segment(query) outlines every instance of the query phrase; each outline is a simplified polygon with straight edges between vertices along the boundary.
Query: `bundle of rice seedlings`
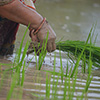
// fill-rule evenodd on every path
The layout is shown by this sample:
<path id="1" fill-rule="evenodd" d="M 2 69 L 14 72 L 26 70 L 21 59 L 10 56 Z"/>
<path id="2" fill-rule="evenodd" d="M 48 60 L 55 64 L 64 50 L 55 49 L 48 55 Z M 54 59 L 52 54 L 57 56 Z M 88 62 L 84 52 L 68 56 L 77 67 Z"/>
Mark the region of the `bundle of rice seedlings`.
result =
<path id="1" fill-rule="evenodd" d="M 76 41 L 68 40 L 66 41 L 61 41 L 56 43 L 57 49 L 60 50 L 67 52 L 69 52 L 73 54 L 73 55 L 78 57 L 82 50 L 83 50 L 84 46 L 86 46 L 84 51 L 84 55 L 83 53 L 84 56 L 85 53 L 87 61 L 88 62 L 90 50 L 91 48 L 92 59 L 93 65 L 97 67 L 100 67 L 100 47 L 97 47 L 93 45 L 88 43 L 89 44 L 85 44 L 85 41 Z M 82 57 L 83 58 L 83 55 Z"/>

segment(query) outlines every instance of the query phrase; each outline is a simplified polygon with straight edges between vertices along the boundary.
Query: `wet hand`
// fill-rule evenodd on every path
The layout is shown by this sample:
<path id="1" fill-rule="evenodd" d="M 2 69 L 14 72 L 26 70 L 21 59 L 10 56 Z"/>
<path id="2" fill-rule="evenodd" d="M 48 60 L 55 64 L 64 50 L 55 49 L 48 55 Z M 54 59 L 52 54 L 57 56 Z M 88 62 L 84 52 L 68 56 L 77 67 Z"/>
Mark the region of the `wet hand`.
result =
<path id="1" fill-rule="evenodd" d="M 56 40 L 56 35 L 54 31 L 48 23 L 49 22 L 45 21 L 42 27 L 38 33 L 37 34 L 38 39 L 42 45 L 43 41 L 47 40 L 46 39 L 48 31 L 49 32 L 47 44 L 47 47 L 46 48 L 48 52 L 51 52 L 55 50 L 56 49 L 55 38 Z"/>
<path id="2" fill-rule="evenodd" d="M 32 42 L 36 42 L 34 43 L 40 42 L 39 50 L 42 46 L 44 45 L 42 45 L 45 40 L 46 40 L 47 34 L 49 32 L 47 44 L 46 50 L 49 52 L 51 52 L 55 50 L 56 49 L 55 38 L 56 40 L 56 35 L 54 31 L 51 27 L 46 20 L 45 20 L 43 24 L 36 34 L 35 35 L 33 34 L 37 31 L 35 30 L 31 30 L 30 32 L 30 36 L 32 40 Z"/>

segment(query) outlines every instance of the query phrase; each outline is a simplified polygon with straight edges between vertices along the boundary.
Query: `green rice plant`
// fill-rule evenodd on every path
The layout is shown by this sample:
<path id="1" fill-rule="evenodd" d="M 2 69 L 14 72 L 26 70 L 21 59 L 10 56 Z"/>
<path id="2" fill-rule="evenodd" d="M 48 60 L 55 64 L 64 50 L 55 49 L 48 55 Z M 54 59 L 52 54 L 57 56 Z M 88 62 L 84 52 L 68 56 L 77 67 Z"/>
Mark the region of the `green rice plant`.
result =
<path id="1" fill-rule="evenodd" d="M 67 77 L 69 65 L 68 67 L 68 60 L 67 62 L 66 73 L 65 77 L 66 76 Z"/>
<path id="2" fill-rule="evenodd" d="M 18 83 L 20 86 L 21 82 L 20 84 L 21 80 L 20 82 L 21 78 L 20 80 L 20 75 L 23 63 L 23 62 L 26 63 L 24 61 L 27 51 L 29 44 L 29 42 L 27 42 L 24 49 L 21 60 L 16 67 L 18 68 L 16 68 L 16 72 L 20 73 L 19 74 Z"/>
<path id="3" fill-rule="evenodd" d="M 92 53 L 91 52 L 92 48 L 91 50 L 92 42 L 90 37 L 90 51 L 89 56 L 88 69 L 88 78 L 87 79 L 85 88 L 82 94 L 81 99 L 82 100 L 85 93 L 86 94 L 88 91 L 88 89 L 93 78 L 92 76 L 91 78 L 92 65 L 93 64 L 92 61 Z"/>
<path id="4" fill-rule="evenodd" d="M 67 86 L 68 84 L 67 83 L 68 79 L 66 77 L 64 85 L 64 89 L 63 100 L 68 100 L 66 98 L 67 90 Z"/>
<path id="5" fill-rule="evenodd" d="M 35 96 L 33 97 L 38 97 L 39 99 L 37 100 L 45 100 L 45 97 L 41 96 L 37 94 L 31 93 L 31 95 Z M 48 100 L 47 98 L 46 100 Z"/>
<path id="6" fill-rule="evenodd" d="M 52 94 L 52 98 L 53 100 L 57 100 L 58 99 L 57 94 L 58 90 L 57 92 L 58 88 L 57 87 L 59 78 L 60 76 L 58 74 L 56 81 L 57 82 L 53 81 L 53 83 Z M 54 77 L 54 79 L 55 79 L 55 78 Z"/>
<path id="7" fill-rule="evenodd" d="M 79 65 L 79 63 L 84 52 L 87 44 L 91 36 L 91 35 L 93 28 L 94 27 L 92 27 L 89 34 L 84 47 L 76 62 L 75 66 L 72 72 L 71 76 L 72 78 L 74 74 L 76 69 Z"/>
<path id="8" fill-rule="evenodd" d="M 92 32 L 92 28 L 91 29 L 88 37 L 84 47 L 83 48 L 82 52 L 81 53 L 76 62 L 74 69 L 72 70 L 73 67 L 73 64 L 72 67 L 70 68 L 70 71 L 69 71 L 69 76 L 67 76 L 67 74 L 66 75 L 67 77 L 68 77 L 68 85 L 67 85 L 67 82 L 65 81 L 66 84 L 65 85 L 65 87 L 68 86 L 68 97 L 67 96 L 68 100 L 72 100 L 73 99 L 74 93 L 75 92 L 75 85 L 76 85 L 77 74 L 78 74 L 78 66 L 79 66 L 79 62 L 80 62 L 82 56 L 84 54 L 84 62 L 87 59 L 85 58 L 85 54 L 84 54 L 85 48 L 87 46 L 87 44 L 90 38 L 90 42 L 91 42 L 91 32 Z M 87 80 L 87 83 L 85 88 L 85 91 L 87 91 L 90 84 L 91 83 L 92 78 L 89 77 L 88 75 L 88 80 Z M 71 89 L 71 84 L 70 84 L 71 78 L 74 78 L 74 80 L 73 80 L 73 86 L 72 87 L 73 87 L 73 89 Z M 67 91 L 66 91 L 67 89 L 65 88 L 65 90 L 64 90 L 64 96 L 63 99 L 66 99 L 66 93 L 67 93 Z M 68 73 L 68 65 L 67 64 L 66 73 Z M 89 56 L 90 56 L 91 59 L 91 52 Z M 91 62 L 90 62 L 90 65 L 89 66 L 93 66 L 91 65 Z M 85 65 L 84 72 L 86 67 L 86 65 Z M 89 71 L 91 72 L 90 70 L 91 69 L 91 67 L 89 67 L 90 68 Z M 73 77 L 74 74 L 75 74 L 75 77 Z M 54 67 L 54 71 L 55 71 L 55 67 Z M 60 57 L 60 60 L 61 60 L 61 57 Z M 89 61 L 91 61 L 90 58 Z M 62 65 L 62 62 L 61 62 L 61 65 Z M 62 68 L 61 69 L 62 70 Z M 62 73 L 61 74 L 62 75 Z M 64 73 L 63 74 L 64 75 Z M 70 76 L 72 76 L 70 77 Z M 54 94 L 54 95 L 56 95 Z M 82 98 L 83 99 L 83 97 Z M 91 44 L 90 44 L 91 45 Z M 90 50 L 90 49 L 89 50 Z M 67 79 L 66 80 L 67 80 Z M 89 80 L 90 79 L 90 80 Z M 89 81 L 88 81 L 89 80 Z M 54 87 L 53 87 L 54 88 Z M 72 92 L 73 91 L 73 92 Z M 85 93 L 85 92 L 84 92 Z M 54 100 L 55 100 L 55 99 Z"/>
<path id="9" fill-rule="evenodd" d="M 74 96 L 75 89 L 77 76 L 78 72 L 78 66 L 75 72 L 75 76 L 72 78 L 70 76 L 72 72 L 73 64 L 72 65 L 71 69 L 70 67 L 69 76 L 68 74 L 66 78 L 65 79 L 64 88 L 63 92 L 64 90 L 63 96 L 63 100 L 73 100 Z M 60 71 L 59 73 L 56 73 L 56 65 L 55 67 L 56 61 L 56 54 L 54 57 L 54 68 L 52 73 L 53 77 L 52 88 L 52 96 L 51 100 L 58 100 L 58 93 L 57 95 L 58 91 L 58 88 L 57 87 L 59 78 L 61 75 Z M 47 100 L 50 98 L 50 86 L 51 84 L 49 79 L 48 78 L 48 73 L 46 75 L 46 94 Z M 35 94 L 33 94 L 34 96 L 39 97 L 40 97 L 40 100 L 44 99 L 43 98 L 42 96 L 39 96 Z M 90 86 L 89 85 L 91 82 L 90 80 L 86 86 Z M 54 77 L 57 75 L 57 78 Z M 89 88 L 84 87 L 87 88 L 85 90 Z M 85 94 L 85 93 L 86 92 L 82 93 Z M 72 85 L 71 83 L 72 80 Z M 72 89 L 70 88 L 73 87 Z M 48 72 L 50 71 L 46 71 Z M 55 81 L 56 79 L 56 83 Z M 78 100 L 78 98 L 76 99 Z M 63 74 L 64 76 L 64 73 Z M 82 98 L 83 100 L 83 97 Z"/>
<path id="10" fill-rule="evenodd" d="M 82 60 L 82 73 L 85 73 L 86 71 L 86 56 L 84 52 Z"/>
<path id="11" fill-rule="evenodd" d="M 23 86 L 25 75 L 25 70 L 26 64 L 25 66 L 26 62 L 25 60 L 24 62 L 22 72 L 22 77 L 21 82 L 21 86 Z"/>
<path id="12" fill-rule="evenodd" d="M 61 51 L 59 51 L 60 59 L 60 66 L 61 76 L 62 84 L 63 82 L 63 75 L 64 75 L 62 63 Z"/>
<path id="13" fill-rule="evenodd" d="M 50 84 L 51 76 L 48 80 L 48 73 L 46 71 L 46 98 L 49 99 L 50 97 Z"/>
<path id="14" fill-rule="evenodd" d="M 85 94 L 87 92 L 90 84 L 93 77 L 91 77 L 92 66 L 92 62 L 91 57 L 92 59 L 91 54 L 91 45 L 90 48 L 90 53 L 89 58 L 89 62 L 88 67 L 89 65 L 88 70 L 88 76 L 86 85 L 85 90 Z M 90 44 L 93 44 L 91 42 L 91 38 L 90 40 Z"/>
<path id="15" fill-rule="evenodd" d="M 46 40 L 44 40 L 42 45 L 41 52 L 39 55 L 39 70 L 40 70 L 42 65 L 47 52 L 46 47 L 47 47 L 47 43 L 49 34 L 49 32 L 47 32 Z"/>
<path id="16" fill-rule="evenodd" d="M 51 79 L 52 78 L 48 79 L 48 73 L 52 74 L 53 75 L 52 90 L 52 100 L 58 100 L 58 93 L 57 95 L 58 91 L 58 87 L 57 87 L 59 83 L 58 82 L 61 75 L 61 79 L 62 83 L 61 82 L 60 86 L 63 85 L 64 85 L 63 94 L 63 100 L 69 99 L 67 100 L 73 100 L 75 89 L 77 76 L 78 72 L 78 68 L 80 60 L 81 60 L 82 56 L 84 57 L 83 60 L 83 64 L 85 67 L 83 67 L 83 72 L 85 72 L 86 64 L 85 62 L 86 60 L 86 56 L 84 52 L 88 44 L 89 38 L 90 40 L 89 51 L 88 70 L 89 73 L 88 76 L 86 84 L 86 86 L 81 97 L 82 100 L 83 98 L 83 96 L 86 92 L 87 94 L 88 89 L 92 79 L 91 75 L 92 65 L 93 64 L 92 59 L 92 48 L 91 39 L 91 35 L 92 27 L 91 30 L 89 34 L 88 38 L 85 44 L 81 50 L 82 50 L 80 54 L 77 59 L 74 69 L 73 68 L 73 64 L 74 66 L 73 62 L 72 65 L 70 69 L 69 68 L 68 62 L 67 60 L 66 70 L 66 74 L 64 74 L 62 63 L 61 51 L 59 51 L 60 59 L 60 63 L 61 69 L 60 67 L 60 72 L 56 72 L 56 54 L 55 52 L 54 61 L 54 67 L 53 71 L 45 71 L 47 72 L 46 75 L 46 96 L 47 100 L 50 99 L 51 81 L 50 83 Z M 13 68 L 9 69 L 8 68 L 5 72 L 9 70 L 13 70 L 14 73 L 13 74 L 11 77 L 12 83 L 11 81 L 11 85 L 7 98 L 7 100 L 11 100 L 10 99 L 14 91 L 14 89 L 18 87 L 23 88 L 23 86 L 25 75 L 25 68 L 28 67 L 24 64 L 26 64 L 26 62 L 25 58 L 26 54 L 29 44 L 29 42 L 26 43 L 22 56 L 21 58 L 22 45 L 25 37 L 26 36 L 24 36 L 21 43 L 20 48 L 18 52 L 16 57 L 15 58 L 13 65 Z M 39 70 L 40 70 L 43 63 L 44 59 L 46 55 L 46 48 L 48 36 L 48 34 L 47 33 L 46 41 L 44 42 L 42 47 L 41 50 L 39 58 Z M 32 94 L 33 96 L 40 97 L 40 99 L 44 99 L 44 97 L 34 94 Z M 75 50 L 75 54 L 76 56 L 78 52 L 78 48 L 76 45 Z M 22 90 L 21 88 L 20 95 L 20 99 L 22 95 Z M 37 60 L 36 52 L 34 48 L 35 54 L 35 56 Z M 22 73 L 22 78 L 20 74 Z M 54 77 L 57 75 L 57 78 Z M 66 48 L 65 46 L 64 50 Z M 37 63 L 37 61 L 36 59 L 36 63 Z M 65 83 L 64 81 L 65 78 Z M 71 83 L 72 80 L 72 85 Z M 68 71 L 69 70 L 69 73 Z M 65 84 L 62 84 L 63 83 Z M 72 87 L 74 88 L 71 88 Z"/>
<path id="17" fill-rule="evenodd" d="M 89 71 L 88 78 L 87 79 L 85 89 L 83 91 L 81 98 L 81 100 L 83 100 L 84 95 L 87 94 L 88 90 L 88 89 L 93 78 L 93 75 L 91 78 L 91 71 L 92 63 L 90 59 L 90 63 L 89 66 L 90 64 L 89 68 L 90 66 Z"/>
<path id="18" fill-rule="evenodd" d="M 22 54 L 22 58 L 21 55 L 23 42 L 26 34 L 28 30 L 28 27 L 30 26 L 28 26 L 23 37 L 20 45 L 20 49 L 18 50 L 14 61 L 13 68 L 9 70 L 13 70 L 14 72 L 11 79 L 12 81 L 11 82 L 11 86 L 7 96 L 7 100 L 10 100 L 11 97 L 13 92 L 14 92 L 14 88 L 17 86 L 19 86 L 23 87 L 25 73 L 25 69 L 26 65 L 25 66 L 26 62 L 25 60 L 24 60 L 26 55 L 29 44 L 29 42 L 27 41 L 25 46 L 24 49 L 23 53 Z M 21 69 L 22 71 L 22 79 L 20 75 L 21 73 Z M 21 95 L 20 96 L 21 98 Z"/>
<path id="19" fill-rule="evenodd" d="M 55 53 L 54 57 L 54 61 L 53 74 L 53 81 L 52 85 L 53 83 L 52 90 L 52 96 L 54 93 L 54 89 L 55 85 L 54 87 L 55 81 L 55 71 L 56 65 L 55 67 L 56 63 L 56 53 Z"/>
<path id="20" fill-rule="evenodd" d="M 57 94 L 57 89 L 58 81 L 60 76 L 60 72 L 58 73 L 57 78 L 57 79 L 55 79 L 55 75 L 56 69 L 55 71 L 56 65 L 55 67 L 56 63 L 56 52 L 54 58 L 54 63 L 53 76 L 53 81 L 52 86 L 53 84 L 52 89 L 52 100 L 57 100 L 58 99 Z M 56 82 L 54 81 L 56 80 Z"/>
<path id="21" fill-rule="evenodd" d="M 36 51 L 34 46 L 33 46 L 35 54 L 35 58 L 36 64 L 36 70 L 38 68 L 38 64 Z"/>
<path id="22" fill-rule="evenodd" d="M 69 74 L 68 79 L 68 94 L 67 98 L 70 100 L 72 99 L 70 99 L 71 97 L 71 84 L 70 83 L 71 79 Z"/>
<path id="23" fill-rule="evenodd" d="M 46 40 L 43 41 L 42 46 L 40 49 L 39 48 L 37 52 L 35 49 L 35 47 L 33 43 L 33 47 L 35 54 L 36 68 L 37 70 L 37 65 L 39 67 L 38 70 L 40 70 L 42 66 L 44 59 L 47 53 L 47 50 L 46 50 L 48 38 L 49 32 L 47 32 Z M 39 52 L 39 58 L 37 62 L 37 55 Z M 40 42 L 39 45 L 37 46 L 40 46 Z"/>
<path id="24" fill-rule="evenodd" d="M 96 34 L 95 39 L 93 45 L 94 47 L 98 36 L 98 34 Z"/>
<path id="25" fill-rule="evenodd" d="M 89 53 L 90 51 L 89 56 L 89 61 L 88 65 L 89 63 L 88 67 L 89 65 L 88 69 L 88 73 L 91 74 L 92 62 L 92 57 L 91 50 L 92 42 L 92 38 L 90 36 L 90 49 Z"/>
<path id="26" fill-rule="evenodd" d="M 29 24 L 25 32 L 20 45 L 18 52 L 16 63 L 19 63 L 20 61 L 21 53 L 23 44 L 26 34 L 28 31 L 30 24 Z"/>
<path id="27" fill-rule="evenodd" d="M 78 48 L 76 44 L 75 51 L 75 57 L 77 57 L 78 49 Z"/>
<path id="28" fill-rule="evenodd" d="M 38 47 L 35 48 L 34 43 L 33 46 L 33 50 L 31 50 L 35 52 L 35 56 L 36 66 L 36 70 L 38 66 L 39 67 L 38 70 L 40 70 L 42 65 L 47 52 L 46 50 L 48 37 L 49 33 L 48 31 L 47 33 L 46 40 L 43 41 L 41 49 L 40 47 L 41 45 L 42 44 L 38 43 Z M 39 57 L 39 59 L 37 61 L 38 56 L 37 58 L 37 54 Z M 36 50 L 37 48 L 38 50 L 39 51 Z"/>
<path id="29" fill-rule="evenodd" d="M 93 43 L 93 41 L 92 41 L 95 33 L 96 25 L 97 27 L 97 22 L 92 26 L 94 27 L 93 30 L 91 38 L 91 41 L 92 45 L 95 45 L 97 39 L 98 33 L 96 36 Z"/>
<path id="30" fill-rule="evenodd" d="M 57 85 L 55 81 L 55 77 L 56 73 L 55 75 L 56 71 L 56 54 L 55 52 L 54 59 L 54 63 L 52 75 L 53 75 L 52 88 L 52 99 L 55 100 L 57 91 Z M 57 82 L 58 84 L 58 81 Z"/>
<path id="31" fill-rule="evenodd" d="M 13 74 L 11 85 L 10 89 L 7 96 L 7 100 L 10 100 L 11 97 L 14 89 L 16 85 L 16 82 L 18 78 L 18 73 L 14 73 L 16 74 Z"/>
<path id="32" fill-rule="evenodd" d="M 0 66 L 8 66 L 10 67 L 14 64 L 12 64 L 0 63 Z M 2 71 L 1 69 L 0 72 Z"/>
<path id="33" fill-rule="evenodd" d="M 72 91 L 71 96 L 70 98 L 72 99 L 69 100 L 72 100 L 74 96 L 75 89 L 77 76 L 78 72 L 78 67 L 77 67 L 75 75 L 75 77 L 73 77 L 72 82 L 73 83 L 72 86 L 73 87 L 72 89 L 73 93 Z"/>
<path id="34" fill-rule="evenodd" d="M 60 47 L 62 51 L 64 51 L 69 52 L 77 58 L 77 56 L 78 58 L 81 53 L 83 49 L 84 49 L 83 55 L 82 55 L 81 59 L 84 58 L 84 53 L 86 57 L 86 61 L 88 64 L 89 54 L 90 45 L 87 41 L 87 45 L 86 42 L 82 41 L 74 41 L 69 40 L 65 41 L 61 41 L 56 43 L 58 51 Z M 97 36 L 97 34 L 93 43 L 93 40 L 92 43 L 91 49 L 92 57 L 92 61 L 94 66 L 99 67 L 100 67 L 100 47 L 96 47 L 95 44 Z M 93 26 L 90 31 L 89 34 L 91 34 L 89 38 L 88 40 L 88 42 L 91 36 L 91 40 L 92 40 L 94 35 L 93 35 L 95 30 L 95 26 Z M 70 59 L 74 62 L 72 63 L 76 63 L 73 61 L 77 59 Z M 84 48 L 85 47 L 85 50 Z"/>
<path id="35" fill-rule="evenodd" d="M 73 64 L 71 64 L 71 68 L 70 68 L 68 77 L 65 78 L 68 78 L 67 87 L 68 85 L 68 89 L 67 93 L 68 91 L 67 95 L 67 99 L 70 100 L 72 99 L 72 92 L 71 85 L 72 87 L 71 83 L 71 79 L 72 79 L 70 76 L 72 72 Z M 75 73 L 76 73 L 76 72 L 75 71 Z M 73 86 L 73 88 L 74 88 L 74 87 Z M 74 92 L 74 91 L 73 90 L 73 92 Z"/>

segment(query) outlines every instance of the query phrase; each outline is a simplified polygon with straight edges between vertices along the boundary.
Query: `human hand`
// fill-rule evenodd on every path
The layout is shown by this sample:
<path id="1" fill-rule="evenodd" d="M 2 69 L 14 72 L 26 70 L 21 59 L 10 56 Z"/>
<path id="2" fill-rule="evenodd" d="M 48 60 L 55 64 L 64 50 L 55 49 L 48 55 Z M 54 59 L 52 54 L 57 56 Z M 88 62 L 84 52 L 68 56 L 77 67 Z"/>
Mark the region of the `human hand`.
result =
<path id="1" fill-rule="evenodd" d="M 40 42 L 40 49 L 42 47 L 43 41 L 45 41 L 47 36 L 47 32 L 49 32 L 47 44 L 47 47 L 46 48 L 48 52 L 51 52 L 55 50 L 56 49 L 55 38 L 56 40 L 56 35 L 54 31 L 51 27 L 46 20 L 45 20 L 43 24 L 36 34 L 35 36 L 34 34 L 35 30 L 30 31 L 32 41 L 35 42 L 33 41 L 38 42 Z"/>

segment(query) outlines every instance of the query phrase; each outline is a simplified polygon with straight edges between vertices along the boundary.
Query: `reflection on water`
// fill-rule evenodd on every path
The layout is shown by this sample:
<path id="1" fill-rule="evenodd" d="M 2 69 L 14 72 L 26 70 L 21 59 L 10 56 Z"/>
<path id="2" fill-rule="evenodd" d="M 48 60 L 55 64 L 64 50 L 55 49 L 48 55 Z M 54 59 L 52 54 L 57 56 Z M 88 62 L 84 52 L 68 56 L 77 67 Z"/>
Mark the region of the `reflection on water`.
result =
<path id="1" fill-rule="evenodd" d="M 46 92 L 46 81 L 45 83 L 46 78 L 45 78 L 46 76 L 44 71 L 40 71 L 40 72 L 36 70 L 35 69 L 36 65 L 35 67 L 35 56 L 32 54 L 29 55 L 29 56 L 25 58 L 27 62 L 30 62 L 31 59 L 31 63 L 29 65 L 27 70 L 26 71 L 24 84 L 24 88 L 23 92 L 24 91 L 29 94 L 29 93 L 31 94 L 33 93 L 38 94 L 42 96 L 45 96 Z M 85 99 L 88 100 L 100 100 L 100 69 L 96 69 L 92 71 L 93 78 L 89 87 L 88 92 L 85 96 Z M 75 90 L 74 95 L 74 99 L 76 100 L 77 97 L 82 95 L 82 93 L 84 90 L 86 85 L 87 79 L 88 74 L 83 74 L 79 72 L 76 80 Z M 62 84 L 61 76 L 59 76 L 59 80 L 57 75 L 55 75 L 55 79 L 54 80 L 53 75 L 51 75 L 50 86 L 51 88 L 50 93 L 50 97 L 52 97 L 52 91 L 53 93 L 52 86 L 53 88 L 53 83 L 54 81 L 56 85 L 56 82 L 58 82 L 57 87 L 57 93 L 59 100 L 62 100 L 64 91 L 63 92 L 64 86 L 64 84 Z M 49 53 L 45 59 L 45 63 L 43 65 L 41 70 L 47 70 L 52 71 L 54 70 L 53 65 L 54 55 L 52 52 L 52 56 L 51 58 L 52 62 L 50 62 L 50 60 Z M 64 72 L 66 72 L 67 60 L 69 61 L 69 71 L 72 64 L 69 60 L 71 59 L 67 59 L 66 61 L 67 56 L 66 58 L 65 52 L 62 52 L 62 64 Z M 56 51 L 56 72 L 59 72 L 61 70 L 60 63 L 60 58 L 59 53 L 60 52 Z M 70 78 L 70 85 L 70 89 L 73 89 L 73 82 L 74 78 Z M 9 61 L 10 60 L 14 61 L 15 54 L 13 54 L 12 57 L 9 57 Z M 6 61 L 2 60 L 2 61 L 0 60 L 2 62 L 4 63 Z M 64 83 L 65 81 L 65 77 L 63 81 Z M 68 86 L 67 84 L 67 90 L 69 87 L 68 88 L 69 84 Z M 68 95 L 67 91 L 66 94 L 67 95 Z"/>
<path id="2" fill-rule="evenodd" d="M 25 91 L 32 93 L 34 93 L 38 94 L 42 96 L 45 96 L 46 92 L 46 86 L 45 81 L 43 81 L 44 80 L 40 78 L 42 76 L 37 77 L 42 81 L 39 81 L 37 83 L 37 79 L 35 82 L 33 77 L 33 81 L 31 77 L 32 74 L 30 74 L 30 78 L 26 78 L 28 79 L 24 82 L 26 83 L 25 86 Z M 88 93 L 86 93 L 85 98 L 85 100 L 100 100 L 100 76 L 99 79 L 95 77 L 97 77 L 95 74 L 93 77 L 93 81 L 92 81 L 88 90 Z M 58 100 L 63 100 L 64 89 L 65 87 L 63 83 L 62 85 L 62 81 L 61 78 L 60 76 L 58 80 L 58 76 L 55 76 L 51 75 L 50 86 L 51 87 L 50 92 L 50 97 L 52 97 L 52 93 L 53 91 L 52 89 L 54 85 L 53 84 L 53 83 L 57 84 L 57 97 L 60 99 Z M 76 100 L 76 98 L 77 98 L 82 95 L 82 91 L 84 91 L 86 84 L 87 74 L 86 77 L 85 76 L 83 80 L 82 78 L 84 75 L 83 76 L 79 74 L 78 77 L 75 87 L 74 98 Z M 73 80 L 75 79 L 70 79 L 70 89 L 73 89 Z M 28 68 L 28 73 L 29 73 L 33 70 L 31 67 L 29 70 Z M 70 90 L 68 89 L 69 87 L 68 88 L 69 84 L 69 83 L 66 84 L 68 84 L 67 86 L 67 90 Z M 66 96 L 68 95 L 68 91 L 66 92 Z M 65 82 L 65 80 L 63 80 L 64 84 Z M 31 84 L 32 81 L 34 84 Z M 97 72 L 99 72 L 98 70 Z M 68 77 L 67 79 L 69 79 Z M 58 85 L 57 83 L 58 81 Z M 27 84 L 28 82 L 28 86 Z M 42 74 L 43 76 L 43 73 Z"/>

